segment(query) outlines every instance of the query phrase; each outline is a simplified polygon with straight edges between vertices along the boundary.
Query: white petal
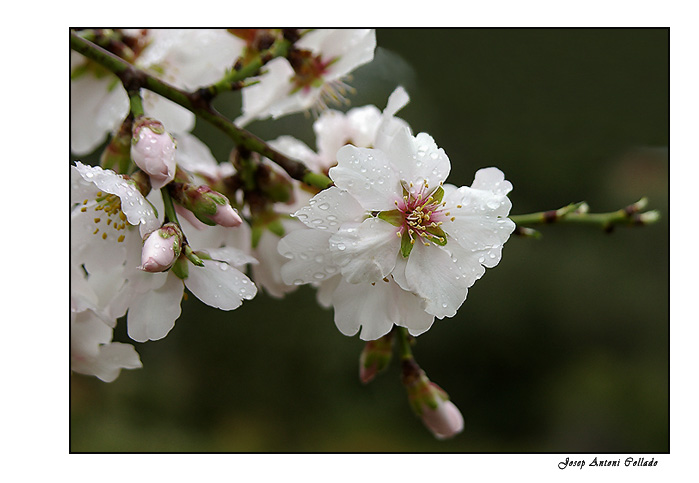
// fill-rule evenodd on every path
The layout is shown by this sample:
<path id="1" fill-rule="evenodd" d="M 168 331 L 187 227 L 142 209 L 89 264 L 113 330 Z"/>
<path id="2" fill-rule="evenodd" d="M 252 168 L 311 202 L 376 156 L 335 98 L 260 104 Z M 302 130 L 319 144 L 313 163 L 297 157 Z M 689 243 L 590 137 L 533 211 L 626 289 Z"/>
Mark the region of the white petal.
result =
<path id="1" fill-rule="evenodd" d="M 495 248 L 504 244 L 514 230 L 515 226 L 511 220 L 503 217 L 508 213 L 511 205 L 508 198 L 500 195 L 496 195 L 489 191 L 477 190 L 467 187 L 462 187 L 447 196 L 444 200 L 453 220 L 449 219 L 445 220 L 442 228 L 449 236 L 463 247 L 473 251 Z"/>
<path id="2" fill-rule="evenodd" d="M 324 76 L 326 80 L 333 80 L 342 78 L 360 66 L 373 60 L 376 46 L 376 37 L 374 29 L 337 29 L 333 36 L 327 38 L 321 47 L 323 59 L 329 59 L 338 58 L 338 60 L 329 66 L 328 73 Z"/>
<path id="3" fill-rule="evenodd" d="M 282 280 L 287 284 L 294 285 L 316 282 L 320 282 L 338 273 L 338 269 L 329 250 L 329 240 L 331 233 L 319 230 L 301 229 L 289 233 L 279 241 L 278 250 L 281 255 L 292 260 L 282 266 L 281 271 Z"/>
<path id="4" fill-rule="evenodd" d="M 396 283 L 392 281 L 391 285 L 394 295 L 395 303 L 398 308 L 399 314 L 399 320 L 396 325 L 408 328 L 410 335 L 417 336 L 427 331 L 432 325 L 434 321 L 434 315 L 427 313 L 422 306 L 423 302 L 421 298 L 415 294 L 404 290 Z"/>
<path id="5" fill-rule="evenodd" d="M 513 188 L 511 183 L 504 178 L 504 173 L 497 168 L 493 167 L 478 170 L 475 175 L 471 188 L 492 191 L 494 194 L 504 196 L 508 194 Z"/>
<path id="6" fill-rule="evenodd" d="M 88 72 L 70 82 L 71 96 L 70 137 L 71 151 L 77 155 L 89 154 L 105 141 L 106 135 L 117 129 L 129 112 L 129 102 L 127 94 L 122 85 L 115 76 L 111 75 L 99 79 Z"/>
<path id="7" fill-rule="evenodd" d="M 101 347 L 100 353 L 95 361 L 94 370 L 94 375 L 104 382 L 112 382 L 119 376 L 121 369 L 134 369 L 142 367 L 139 355 L 132 344 L 113 342 L 109 344 Z"/>
<path id="8" fill-rule="evenodd" d="M 140 342 L 144 342 L 148 340 L 158 340 L 164 338 L 174 326 L 176 319 L 180 316 L 181 310 L 180 305 L 184 288 L 182 281 L 170 272 L 164 285 L 158 289 L 147 292 L 136 298 L 131 304 L 127 315 L 128 333 L 133 340 Z"/>
<path id="9" fill-rule="evenodd" d="M 188 133 L 180 133 L 176 135 L 177 148 L 175 153 L 178 166 L 192 173 L 203 174 L 217 179 L 219 175 L 219 165 L 217 161 L 206 144 L 193 135 Z"/>
<path id="10" fill-rule="evenodd" d="M 250 300 L 256 295 L 257 289 L 247 276 L 235 268 L 226 263 L 209 260 L 204 260 L 204 267 L 189 266 L 189 275 L 185 282 L 186 287 L 200 300 L 209 306 L 226 310 L 232 310 L 242 305 L 242 299 Z"/>
<path id="11" fill-rule="evenodd" d="M 254 120 L 267 118 L 271 115 L 270 108 L 274 103 L 287 96 L 291 89 L 292 85 L 290 81 L 294 74 L 294 70 L 285 58 L 277 58 L 272 60 L 265 65 L 265 69 L 266 73 L 257 78 L 259 82 L 242 89 L 243 115 L 236 119 L 235 124 L 241 127 Z"/>
<path id="12" fill-rule="evenodd" d="M 450 162 L 443 149 L 438 147 L 431 136 L 425 133 L 420 133 L 414 137 L 410 136 L 408 130 L 404 129 L 397 132 L 391 143 L 388 152 L 389 159 L 399 171 L 400 179 L 415 185 L 416 194 L 424 184 L 431 188 L 435 188 L 446 179 L 450 171 Z"/>
<path id="13" fill-rule="evenodd" d="M 406 278 L 412 290 L 424 299 L 425 311 L 439 318 L 454 316 L 466 297 L 469 285 L 468 280 L 463 274 L 458 264 L 452 258 L 448 252 L 436 246 L 425 246 L 420 243 L 416 243 L 411 251 L 406 268 Z"/>
<path id="14" fill-rule="evenodd" d="M 331 277 L 324 281 L 317 284 L 316 297 L 318 304 L 325 308 L 329 308 L 332 307 L 332 296 L 338 285 L 342 279 L 341 275 L 338 275 Z"/>
<path id="15" fill-rule="evenodd" d="M 293 216 L 310 228 L 321 230 L 325 230 L 331 233 L 336 232 L 342 224 L 350 222 L 361 222 L 365 212 L 364 208 L 347 192 L 334 186 L 320 192 L 311 199 L 308 204 L 296 212 Z"/>
<path id="16" fill-rule="evenodd" d="M 284 283 L 281 273 L 283 265 L 289 260 L 278 252 L 278 248 L 280 237 L 269 230 L 265 229 L 262 234 L 255 249 L 256 255 L 260 262 L 252 265 L 252 277 L 257 286 L 265 290 L 265 292 L 274 297 L 280 298 L 297 288 Z M 305 229 L 301 223 L 290 220 L 284 220 L 291 223 L 283 223 L 287 233 L 300 229 Z M 289 225 L 294 227 L 289 229 Z"/>
<path id="17" fill-rule="evenodd" d="M 401 239 L 396 234 L 398 229 L 390 224 L 377 218 L 370 218 L 358 225 L 349 223 L 342 226 L 339 231 L 330 238 L 330 250 L 345 279 L 351 283 L 368 282 L 377 282 L 386 277 L 393 269 L 396 263 L 396 259 L 400 251 Z"/>
<path id="18" fill-rule="evenodd" d="M 241 267 L 248 264 L 257 264 L 258 262 L 255 258 L 247 254 L 243 250 L 230 246 L 226 246 L 219 248 L 206 250 L 213 260 L 217 261 L 226 262 L 230 265 L 236 267 Z"/>
<path id="19" fill-rule="evenodd" d="M 381 281 L 374 284 L 370 283 L 353 284 L 342 280 L 333 294 L 334 318 L 337 328 L 345 335 L 354 336 L 362 325 L 361 340 L 375 340 L 388 333 L 395 323 L 399 322 L 397 306 L 392 299 L 392 292 L 388 283 Z"/>
<path id="20" fill-rule="evenodd" d="M 379 150 L 363 148 L 348 145 L 341 148 L 337 154 L 338 164 L 329 171 L 330 176 L 338 187 L 349 192 L 367 211 L 379 211 L 396 209 L 394 202 L 399 200 L 403 190 L 400 185 L 400 178 L 385 153 Z"/>
<path id="21" fill-rule="evenodd" d="M 143 99 L 144 113 L 148 116 L 158 120 L 162 122 L 166 130 L 170 133 L 176 134 L 190 131 L 194 128 L 196 116 L 190 111 L 172 101 L 150 91 L 145 89 L 141 89 L 141 94 Z"/>
<path id="22" fill-rule="evenodd" d="M 319 169 L 318 155 L 303 142 L 289 135 L 284 135 L 268 142 L 271 147 L 291 158 L 296 159 L 301 161 L 313 170 L 322 171 L 322 169 Z M 274 163 L 272 166 L 276 166 Z M 285 175 L 287 174 L 282 171 Z"/>
<path id="23" fill-rule="evenodd" d="M 389 117 L 395 116 L 395 114 L 409 103 L 409 96 L 405 90 L 402 86 L 398 86 L 391 94 L 388 99 L 386 108 L 384 110 L 383 115 Z"/>
<path id="24" fill-rule="evenodd" d="M 129 223 L 133 225 L 140 225 L 140 231 L 142 236 L 158 228 L 160 224 L 153 208 L 133 184 L 129 183 L 121 176 L 110 170 L 105 170 L 99 167 L 87 166 L 76 160 L 76 168 L 85 181 L 94 183 L 101 190 L 119 197 L 121 201 L 121 209 L 126 216 Z"/>

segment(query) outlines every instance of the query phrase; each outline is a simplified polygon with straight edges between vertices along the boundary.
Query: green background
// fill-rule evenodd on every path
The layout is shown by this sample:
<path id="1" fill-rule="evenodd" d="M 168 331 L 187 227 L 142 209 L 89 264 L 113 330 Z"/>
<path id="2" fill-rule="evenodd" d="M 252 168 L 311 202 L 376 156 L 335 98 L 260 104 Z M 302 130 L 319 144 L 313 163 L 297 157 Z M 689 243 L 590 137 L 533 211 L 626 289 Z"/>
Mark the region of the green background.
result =
<path id="1" fill-rule="evenodd" d="M 513 184 L 513 215 L 555 208 L 574 202 L 586 200 L 594 212 L 613 211 L 646 196 L 663 217 L 658 224 L 641 228 L 618 227 L 611 235 L 591 226 L 544 226 L 542 240 L 513 237 L 506 245 L 501 263 L 474 285 L 456 317 L 439 321 L 416 341 L 415 356 L 430 378 L 446 390 L 465 416 L 465 431 L 450 441 L 436 441 L 410 410 L 396 363 L 366 387 L 358 380 L 358 358 L 363 341 L 341 335 L 334 325 L 331 311 L 317 307 L 313 290 L 305 286 L 281 300 L 261 294 L 231 313 L 207 308 L 192 295 L 182 305 L 184 313 L 166 339 L 135 345 L 145 367 L 123 372 L 113 384 L 77 374 L 70 375 L 70 450 L 83 452 L 668 452 L 669 440 L 669 31 L 658 29 L 378 29 L 376 60 L 354 72 L 352 106 L 375 104 L 382 110 L 395 85 L 404 85 L 412 102 L 399 113 L 417 131 L 431 134 L 453 163 L 449 183 L 469 186 L 477 169 L 497 165 Z M 312 119 L 298 113 L 273 122 L 252 123 L 249 129 L 266 140 L 291 133 L 313 147 Z M 233 144 L 200 120 L 195 132 L 210 145 L 218 160 L 225 160 Z M 230 93 L 217 100 L 217 107 L 232 118 L 236 117 L 240 96 Z M 114 339 L 127 342 L 124 320 L 119 322 Z"/>

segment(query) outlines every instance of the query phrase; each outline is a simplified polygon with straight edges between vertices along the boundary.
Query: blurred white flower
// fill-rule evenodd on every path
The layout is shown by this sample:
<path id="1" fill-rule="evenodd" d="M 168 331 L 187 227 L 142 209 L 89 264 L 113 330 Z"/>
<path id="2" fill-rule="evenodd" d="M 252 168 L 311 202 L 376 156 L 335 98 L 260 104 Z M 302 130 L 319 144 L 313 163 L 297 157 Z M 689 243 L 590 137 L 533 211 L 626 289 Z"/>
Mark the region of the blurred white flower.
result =
<path id="1" fill-rule="evenodd" d="M 134 52 L 135 58 L 130 60 L 137 66 L 177 87 L 189 90 L 210 84 L 220 79 L 228 68 L 233 66 L 244 47 L 244 42 L 224 29 L 132 29 L 121 31 L 117 34 L 135 39 L 146 47 L 141 51 Z M 78 53 L 71 51 L 71 151 L 77 155 L 89 154 L 101 144 L 109 133 L 116 130 L 129 112 L 129 99 L 123 86 L 116 76 L 96 66 Z M 193 130 L 196 116 L 188 110 L 150 91 L 141 89 L 145 115 L 161 120 L 169 132 L 175 134 Z"/>
<path id="2" fill-rule="evenodd" d="M 276 118 L 292 113 L 311 110 L 321 111 L 331 104 L 342 103 L 349 88 L 343 81 L 353 70 L 373 59 L 376 45 L 376 38 L 374 29 L 319 29 L 308 32 L 299 40 L 286 58 L 276 58 L 265 65 L 265 73 L 259 76 L 259 83 L 243 88 L 243 115 L 236 120 L 236 124 L 243 126 L 252 121 L 271 117 Z"/>

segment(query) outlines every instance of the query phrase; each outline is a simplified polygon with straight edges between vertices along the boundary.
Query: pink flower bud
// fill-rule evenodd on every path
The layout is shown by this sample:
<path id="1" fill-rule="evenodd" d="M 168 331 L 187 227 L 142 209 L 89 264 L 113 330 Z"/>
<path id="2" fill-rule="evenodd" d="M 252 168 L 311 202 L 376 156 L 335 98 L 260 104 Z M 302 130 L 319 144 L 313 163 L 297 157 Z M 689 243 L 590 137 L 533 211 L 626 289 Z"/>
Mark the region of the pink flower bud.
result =
<path id="1" fill-rule="evenodd" d="M 149 118 L 140 118 L 135 121 L 131 147 L 131 158 L 137 166 L 149 175 L 153 189 L 159 189 L 174 179 L 176 168 L 175 153 L 176 145 L 173 139 L 160 122 Z"/>
<path id="2" fill-rule="evenodd" d="M 367 342 L 360 356 L 360 371 L 359 375 L 362 383 L 366 384 L 375 378 L 377 374 L 385 370 L 391 360 L 392 354 L 393 333 L 389 332 L 388 334 L 376 340 Z"/>
<path id="3" fill-rule="evenodd" d="M 145 240 L 143 245 L 140 269 L 149 272 L 161 272 L 170 268 L 178 258 L 181 252 L 182 238 L 180 230 L 176 225 L 169 223 L 148 235 Z"/>
<path id="4" fill-rule="evenodd" d="M 423 407 L 421 418 L 426 427 L 433 433 L 436 438 L 441 439 L 451 438 L 462 431 L 464 427 L 464 422 L 463 417 L 458 408 L 449 400 L 442 400 L 437 398 L 437 408 L 433 409 L 428 406 Z"/>
<path id="5" fill-rule="evenodd" d="M 226 227 L 234 227 L 238 226 L 242 224 L 242 219 L 236 211 L 230 204 L 226 203 L 226 204 L 217 206 L 217 209 L 215 214 L 211 216 L 211 220 L 217 224 Z"/>

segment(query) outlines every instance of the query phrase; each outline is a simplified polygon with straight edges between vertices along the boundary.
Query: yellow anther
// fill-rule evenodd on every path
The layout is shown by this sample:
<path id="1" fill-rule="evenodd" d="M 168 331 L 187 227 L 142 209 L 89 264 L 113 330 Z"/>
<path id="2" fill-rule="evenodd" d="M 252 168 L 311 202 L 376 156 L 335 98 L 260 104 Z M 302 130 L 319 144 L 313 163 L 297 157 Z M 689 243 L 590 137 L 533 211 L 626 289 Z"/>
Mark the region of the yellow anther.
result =
<path id="1" fill-rule="evenodd" d="M 102 234 L 102 239 L 106 239 L 107 238 L 107 234 L 106 232 Z"/>
<path id="2" fill-rule="evenodd" d="M 453 223 L 455 221 L 455 217 L 451 217 L 450 219 Z"/>
<path id="3" fill-rule="evenodd" d="M 94 218 L 94 223 L 98 223 L 102 220 L 100 218 Z"/>
<path id="4" fill-rule="evenodd" d="M 120 210 L 119 214 L 119 218 L 123 221 L 126 221 L 126 215 L 122 212 Z"/>
<path id="5" fill-rule="evenodd" d="M 455 206 L 458 208 L 462 208 L 462 205 L 458 204 L 460 205 Z"/>
<path id="6" fill-rule="evenodd" d="M 79 210 L 82 212 L 86 212 L 87 208 L 85 207 L 83 207 Z"/>
<path id="7" fill-rule="evenodd" d="M 122 234 L 122 235 L 119 236 L 117 241 L 119 242 L 123 242 L 123 241 L 125 237 L 126 236 Z"/>
<path id="8" fill-rule="evenodd" d="M 82 204 L 85 205 L 88 203 L 88 199 L 85 199 Z"/>

